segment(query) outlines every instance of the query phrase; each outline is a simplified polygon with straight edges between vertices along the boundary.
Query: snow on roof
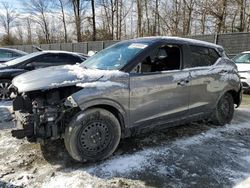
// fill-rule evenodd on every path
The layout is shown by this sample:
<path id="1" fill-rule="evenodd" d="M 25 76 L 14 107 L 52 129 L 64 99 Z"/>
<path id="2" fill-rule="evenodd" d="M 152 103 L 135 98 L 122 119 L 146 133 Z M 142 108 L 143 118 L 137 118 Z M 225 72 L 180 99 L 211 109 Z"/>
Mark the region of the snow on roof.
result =
<path id="1" fill-rule="evenodd" d="M 43 50 L 40 52 L 53 53 L 60 53 L 73 54 L 77 54 L 77 55 L 80 53 L 67 51 L 57 50 Z"/>
<path id="2" fill-rule="evenodd" d="M 244 51 L 240 53 L 245 54 L 246 54 L 250 53 L 250 51 Z"/>

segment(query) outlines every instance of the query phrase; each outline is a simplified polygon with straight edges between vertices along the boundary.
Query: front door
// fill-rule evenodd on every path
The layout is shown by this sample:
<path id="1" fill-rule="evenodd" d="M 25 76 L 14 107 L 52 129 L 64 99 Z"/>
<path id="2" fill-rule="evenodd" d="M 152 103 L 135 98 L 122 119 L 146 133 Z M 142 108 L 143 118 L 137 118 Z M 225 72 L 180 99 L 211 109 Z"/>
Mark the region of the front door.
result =
<path id="1" fill-rule="evenodd" d="M 130 125 L 135 126 L 140 126 L 142 125 L 147 127 L 153 124 L 161 124 L 165 122 L 183 118 L 188 111 L 189 93 L 189 71 L 185 71 L 181 70 L 181 66 L 182 52 L 180 47 L 176 45 L 162 45 L 158 47 L 141 62 L 137 65 L 130 75 Z"/>

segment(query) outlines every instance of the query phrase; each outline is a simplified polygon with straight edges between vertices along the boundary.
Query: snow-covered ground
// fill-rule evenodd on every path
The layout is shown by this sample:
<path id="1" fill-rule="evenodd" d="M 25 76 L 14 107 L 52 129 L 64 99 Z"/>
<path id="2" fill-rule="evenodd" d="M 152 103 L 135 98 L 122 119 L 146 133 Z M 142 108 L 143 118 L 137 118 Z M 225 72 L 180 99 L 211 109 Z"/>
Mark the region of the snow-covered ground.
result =
<path id="1" fill-rule="evenodd" d="M 241 108 L 235 110 L 235 116 L 233 122 L 229 125 L 222 127 L 201 123 L 196 123 L 168 129 L 163 132 L 153 133 L 134 138 L 123 140 L 120 145 L 114 156 L 103 162 L 82 164 L 73 161 L 68 155 L 64 147 L 63 142 L 59 141 L 53 143 L 47 148 L 41 148 L 39 144 L 31 144 L 24 140 L 18 140 L 10 136 L 10 130 L 12 126 L 10 110 L 11 112 L 10 102 L 0 102 L 0 187 L 97 187 L 189 187 L 209 187 L 236 186 L 237 188 L 246 187 L 250 187 L 250 105 L 248 96 Z"/>

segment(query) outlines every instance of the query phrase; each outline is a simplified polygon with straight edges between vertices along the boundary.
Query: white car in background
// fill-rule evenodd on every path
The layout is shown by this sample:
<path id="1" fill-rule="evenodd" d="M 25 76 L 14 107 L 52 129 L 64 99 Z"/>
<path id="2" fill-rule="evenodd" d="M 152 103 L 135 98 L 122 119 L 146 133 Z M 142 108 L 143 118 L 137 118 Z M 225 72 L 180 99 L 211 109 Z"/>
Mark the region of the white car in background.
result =
<path id="1" fill-rule="evenodd" d="M 237 65 L 239 74 L 240 74 L 241 80 L 243 87 L 244 92 L 250 94 L 250 51 L 246 51 L 236 55 L 233 59 L 233 60 L 236 64 Z"/>

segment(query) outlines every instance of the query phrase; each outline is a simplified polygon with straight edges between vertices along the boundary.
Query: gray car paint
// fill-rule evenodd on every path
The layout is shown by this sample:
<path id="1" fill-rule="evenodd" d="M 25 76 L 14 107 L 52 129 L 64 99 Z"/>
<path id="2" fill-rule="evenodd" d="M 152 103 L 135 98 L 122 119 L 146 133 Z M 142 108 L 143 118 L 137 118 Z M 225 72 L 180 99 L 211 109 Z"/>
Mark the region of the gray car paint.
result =
<path id="1" fill-rule="evenodd" d="M 99 105 L 109 105 L 119 110 L 124 118 L 126 126 L 134 126 L 152 122 L 152 123 L 183 118 L 193 115 L 203 113 L 208 110 L 212 110 L 221 96 L 227 91 L 232 90 L 239 92 L 241 88 L 239 77 L 232 62 L 223 56 L 215 65 L 207 67 L 199 67 L 188 69 L 183 69 L 171 71 L 165 71 L 148 74 L 139 74 L 131 73 L 118 77 L 112 78 L 109 80 L 122 84 L 122 86 L 110 86 L 105 89 L 101 89 L 97 87 L 86 87 L 70 96 L 78 106 L 83 110 L 92 106 Z M 59 83 L 66 80 L 69 81 L 67 85 L 76 85 L 76 77 L 68 74 L 64 68 L 60 66 L 58 67 L 53 67 L 37 70 L 18 76 L 13 80 L 13 84 L 17 87 L 19 92 L 26 92 L 38 90 L 44 90 L 53 88 L 51 83 Z M 85 78 L 81 83 L 96 82 L 90 78 Z M 218 47 L 215 44 L 208 47 Z M 57 84 L 55 87 L 65 87 Z M 225 78 L 225 74 L 232 75 Z M 201 43 L 204 47 L 207 43 Z M 196 40 L 195 44 L 200 44 Z M 189 40 L 184 43 L 188 44 Z"/>

